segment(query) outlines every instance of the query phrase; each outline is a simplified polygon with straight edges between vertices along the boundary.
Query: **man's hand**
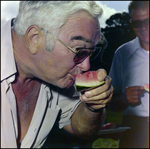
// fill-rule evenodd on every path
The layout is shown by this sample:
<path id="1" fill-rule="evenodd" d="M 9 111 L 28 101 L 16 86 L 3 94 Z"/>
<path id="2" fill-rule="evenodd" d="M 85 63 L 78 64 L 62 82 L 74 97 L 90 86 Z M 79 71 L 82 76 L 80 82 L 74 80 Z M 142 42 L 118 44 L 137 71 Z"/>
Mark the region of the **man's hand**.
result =
<path id="1" fill-rule="evenodd" d="M 105 80 L 105 84 L 102 85 L 96 88 L 86 91 L 85 92 L 82 96 L 81 94 L 80 100 L 82 101 L 80 105 L 79 105 L 74 113 L 71 118 L 71 124 L 68 125 L 64 127 L 65 130 L 73 134 L 75 134 L 83 139 L 90 140 L 97 136 L 98 133 L 102 127 L 104 123 L 106 116 L 105 108 L 104 110 L 103 108 L 101 112 L 93 112 L 86 107 L 84 103 L 84 102 L 89 104 L 87 105 L 91 107 L 89 108 L 97 109 L 101 109 L 101 108 L 106 106 L 107 103 L 111 100 L 113 93 L 113 88 L 111 84 L 112 82 L 111 78 L 107 76 L 106 72 L 104 69 L 100 69 L 99 71 L 98 69 L 98 79 L 100 82 Z"/>
<path id="2" fill-rule="evenodd" d="M 129 104 L 131 105 L 138 104 L 136 103 L 140 102 L 140 97 L 139 99 L 140 95 L 142 95 L 144 88 L 143 86 L 133 86 L 131 87 L 127 87 L 125 92 L 126 98 Z"/>
<path id="3" fill-rule="evenodd" d="M 81 94 L 80 100 L 83 102 L 89 103 L 88 104 L 89 106 L 94 109 L 99 109 L 106 106 L 106 105 L 111 99 L 113 94 L 113 90 L 114 90 L 111 84 L 112 83 L 112 79 L 108 76 L 107 75 L 106 71 L 103 69 L 99 69 L 98 72 L 98 76 L 97 76 L 100 82 L 105 80 L 105 84 L 102 85 L 98 87 L 85 92 L 82 96 Z"/>

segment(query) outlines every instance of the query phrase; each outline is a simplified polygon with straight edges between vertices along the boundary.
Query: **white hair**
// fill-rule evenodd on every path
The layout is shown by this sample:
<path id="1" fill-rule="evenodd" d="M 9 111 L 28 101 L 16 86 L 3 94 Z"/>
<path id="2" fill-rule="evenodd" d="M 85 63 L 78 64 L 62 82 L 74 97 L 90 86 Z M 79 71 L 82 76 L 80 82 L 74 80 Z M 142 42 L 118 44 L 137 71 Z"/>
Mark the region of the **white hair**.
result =
<path id="1" fill-rule="evenodd" d="M 52 32 L 53 34 L 57 36 L 58 33 L 61 27 L 61 26 L 65 24 L 69 17 L 76 13 L 80 11 L 85 11 L 89 13 L 93 18 L 98 20 L 98 19 L 102 14 L 102 8 L 93 1 L 21 1 L 19 5 L 19 12 L 17 16 L 14 21 L 14 30 L 18 35 L 23 36 L 25 35 L 27 29 L 32 25 L 36 25 L 40 28 L 43 28 L 44 30 Z M 50 41 L 47 36 L 47 41 L 45 42 L 50 44 L 45 47 L 49 47 L 51 44 L 51 48 L 53 47 L 53 43 L 49 43 Z M 50 50 L 49 48 L 50 52 L 52 49 Z"/>

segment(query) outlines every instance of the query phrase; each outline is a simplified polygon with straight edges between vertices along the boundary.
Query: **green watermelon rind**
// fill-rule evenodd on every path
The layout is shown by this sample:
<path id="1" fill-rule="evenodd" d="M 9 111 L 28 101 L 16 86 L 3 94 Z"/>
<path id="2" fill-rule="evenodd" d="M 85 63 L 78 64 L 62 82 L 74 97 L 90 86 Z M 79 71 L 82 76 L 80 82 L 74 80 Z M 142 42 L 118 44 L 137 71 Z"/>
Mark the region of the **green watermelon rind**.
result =
<path id="1" fill-rule="evenodd" d="M 76 89 L 78 92 L 81 91 L 87 90 L 91 88 L 95 88 L 105 83 L 105 81 L 102 81 L 101 83 L 100 81 L 98 85 L 95 85 L 91 86 L 93 85 L 89 86 L 83 85 L 85 86 L 79 85 L 75 85 Z"/>
<path id="2" fill-rule="evenodd" d="M 144 87 L 144 88 L 148 93 L 149 91 L 149 84 L 145 84 Z"/>

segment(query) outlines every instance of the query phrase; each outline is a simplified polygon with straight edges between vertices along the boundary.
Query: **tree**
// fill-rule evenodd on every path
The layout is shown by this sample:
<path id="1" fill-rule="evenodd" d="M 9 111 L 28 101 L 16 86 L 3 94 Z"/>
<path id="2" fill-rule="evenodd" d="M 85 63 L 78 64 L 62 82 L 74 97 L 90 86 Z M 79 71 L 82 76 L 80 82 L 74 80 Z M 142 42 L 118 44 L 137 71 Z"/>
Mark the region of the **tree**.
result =
<path id="1" fill-rule="evenodd" d="M 114 53 L 118 47 L 127 42 L 135 38 L 135 35 L 132 27 L 129 21 L 130 20 L 130 16 L 129 13 L 124 12 L 122 13 L 117 13 L 113 15 L 108 19 L 106 21 L 106 27 L 101 29 L 101 31 L 104 35 L 108 43 L 106 48 L 103 48 L 103 51 L 97 57 L 94 61 L 91 61 L 91 70 L 95 70 L 101 68 L 105 68 L 108 74 L 111 66 L 111 65 Z"/>

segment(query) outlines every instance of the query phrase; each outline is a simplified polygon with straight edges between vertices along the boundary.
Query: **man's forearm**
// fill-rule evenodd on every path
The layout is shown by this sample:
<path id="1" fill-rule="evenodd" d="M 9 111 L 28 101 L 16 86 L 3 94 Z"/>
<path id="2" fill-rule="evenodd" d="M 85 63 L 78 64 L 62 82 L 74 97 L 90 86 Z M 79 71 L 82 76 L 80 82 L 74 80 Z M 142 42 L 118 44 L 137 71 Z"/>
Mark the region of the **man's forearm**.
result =
<path id="1" fill-rule="evenodd" d="M 73 131 L 76 135 L 81 137 L 85 139 L 89 139 L 94 137 L 99 131 L 102 127 L 104 123 L 106 117 L 105 108 L 100 112 L 96 112 L 96 113 L 89 110 L 84 104 L 85 103 L 81 103 L 78 107 L 75 113 L 73 114 L 71 122 L 71 126 L 73 130 Z"/>

